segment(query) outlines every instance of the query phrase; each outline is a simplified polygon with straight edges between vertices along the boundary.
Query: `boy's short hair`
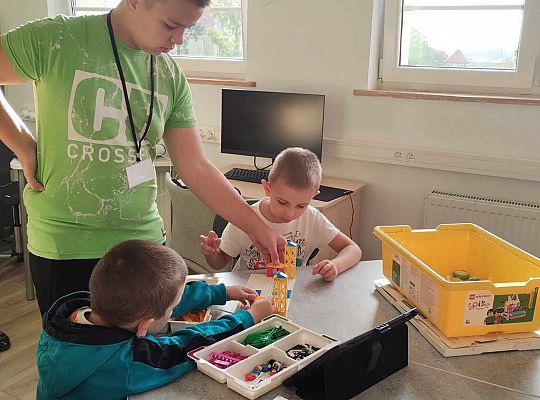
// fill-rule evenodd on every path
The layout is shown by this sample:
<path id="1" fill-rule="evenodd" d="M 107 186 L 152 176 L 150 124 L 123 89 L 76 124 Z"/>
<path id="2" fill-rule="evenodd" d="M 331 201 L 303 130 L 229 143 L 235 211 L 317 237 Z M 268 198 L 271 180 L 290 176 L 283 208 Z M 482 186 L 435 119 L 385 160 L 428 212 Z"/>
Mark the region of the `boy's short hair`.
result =
<path id="1" fill-rule="evenodd" d="M 143 318 L 161 318 L 177 296 L 179 287 L 183 285 L 188 271 L 185 263 L 181 256 L 172 249 L 152 242 L 140 240 L 128 240 L 117 245 L 110 249 L 97 264 L 92 273 L 89 284 L 91 303 L 91 309 L 104 321 L 116 327 L 124 326 L 135 322 Z"/>
<path id="2" fill-rule="evenodd" d="M 309 150 L 298 147 L 294 147 L 285 149 L 279 153 L 274 162 L 269 174 L 269 182 L 274 182 L 280 179 L 284 180 L 288 185 L 302 189 L 311 188 L 319 189 L 322 173 L 322 167 L 316 155 Z"/>

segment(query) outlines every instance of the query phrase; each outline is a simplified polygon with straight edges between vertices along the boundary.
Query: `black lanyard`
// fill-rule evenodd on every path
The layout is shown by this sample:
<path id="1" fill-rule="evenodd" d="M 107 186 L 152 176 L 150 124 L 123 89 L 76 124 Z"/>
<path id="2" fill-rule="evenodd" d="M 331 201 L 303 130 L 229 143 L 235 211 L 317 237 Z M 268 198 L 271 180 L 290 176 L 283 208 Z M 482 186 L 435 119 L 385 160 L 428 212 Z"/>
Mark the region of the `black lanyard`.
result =
<path id="1" fill-rule="evenodd" d="M 110 39 L 115 59 L 116 64 L 120 77 L 123 89 L 124 97 L 127 109 L 132 134 L 136 149 L 136 158 L 137 162 L 141 161 L 140 154 L 142 143 L 148 132 L 152 120 L 154 97 L 154 56 L 150 55 L 150 65 L 151 87 L 150 105 L 149 114 L 144 133 L 139 142 L 137 139 L 131 108 L 128 96 L 127 88 L 115 41 L 111 20 L 112 14 L 112 9 L 107 16 L 107 22 Z"/>

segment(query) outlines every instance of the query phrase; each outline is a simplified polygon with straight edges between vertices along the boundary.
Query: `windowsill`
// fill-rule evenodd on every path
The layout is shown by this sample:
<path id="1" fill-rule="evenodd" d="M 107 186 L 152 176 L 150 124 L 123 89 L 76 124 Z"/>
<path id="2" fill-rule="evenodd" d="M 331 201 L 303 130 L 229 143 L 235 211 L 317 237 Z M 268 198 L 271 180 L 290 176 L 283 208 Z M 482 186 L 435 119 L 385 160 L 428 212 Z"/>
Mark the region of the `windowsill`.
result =
<path id="1" fill-rule="evenodd" d="M 188 82 L 191 84 L 214 85 L 233 87 L 255 87 L 257 82 L 253 81 L 235 79 L 208 78 L 192 77 L 188 77 Z"/>
<path id="2" fill-rule="evenodd" d="M 527 105 L 540 106 L 540 97 L 511 96 L 491 95 L 464 94 L 444 93 L 395 90 L 363 89 L 353 89 L 353 96 L 376 97 L 387 97 L 408 99 L 435 100 L 466 102 L 492 103 L 497 104 L 506 104 Z"/>

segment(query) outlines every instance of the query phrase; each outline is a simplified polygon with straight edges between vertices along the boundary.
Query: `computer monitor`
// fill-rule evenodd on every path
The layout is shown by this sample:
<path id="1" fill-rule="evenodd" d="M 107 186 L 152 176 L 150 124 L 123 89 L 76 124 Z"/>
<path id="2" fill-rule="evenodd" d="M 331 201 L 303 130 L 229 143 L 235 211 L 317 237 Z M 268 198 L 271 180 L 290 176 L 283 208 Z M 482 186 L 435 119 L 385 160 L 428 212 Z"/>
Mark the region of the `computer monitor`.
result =
<path id="1" fill-rule="evenodd" d="M 324 110 L 325 96 L 316 94 L 287 93 L 232 89 L 222 89 L 222 98 L 221 153 L 271 158 L 274 159 L 281 150 L 290 147 L 301 147 L 311 150 L 321 160 L 322 152 Z"/>

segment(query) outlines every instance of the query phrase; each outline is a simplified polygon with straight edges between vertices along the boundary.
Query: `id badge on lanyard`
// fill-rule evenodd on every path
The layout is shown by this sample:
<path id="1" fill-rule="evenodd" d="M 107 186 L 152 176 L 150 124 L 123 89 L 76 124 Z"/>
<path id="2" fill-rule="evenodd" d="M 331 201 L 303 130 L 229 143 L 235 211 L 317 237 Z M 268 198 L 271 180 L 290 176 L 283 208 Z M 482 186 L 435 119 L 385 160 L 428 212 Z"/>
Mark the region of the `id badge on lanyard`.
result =
<path id="1" fill-rule="evenodd" d="M 151 180 L 155 178 L 155 170 L 151 159 L 149 158 L 143 160 L 129 166 L 126 169 L 127 176 L 129 188 L 133 188 L 138 185 L 144 182 Z"/>
<path id="2" fill-rule="evenodd" d="M 147 134 L 151 124 L 153 114 L 154 92 L 154 56 L 150 55 L 150 66 L 151 88 L 149 114 L 145 129 L 140 141 L 137 138 L 132 112 L 128 96 L 127 88 L 121 64 L 116 45 L 112 24 L 112 9 L 107 16 L 107 23 L 112 49 L 122 85 L 131 130 L 136 149 L 136 163 L 126 167 L 126 172 L 128 181 L 128 185 L 130 189 L 135 187 L 141 183 L 146 182 L 155 178 L 155 171 L 151 158 L 141 160 L 140 156 L 142 143 Z"/>

